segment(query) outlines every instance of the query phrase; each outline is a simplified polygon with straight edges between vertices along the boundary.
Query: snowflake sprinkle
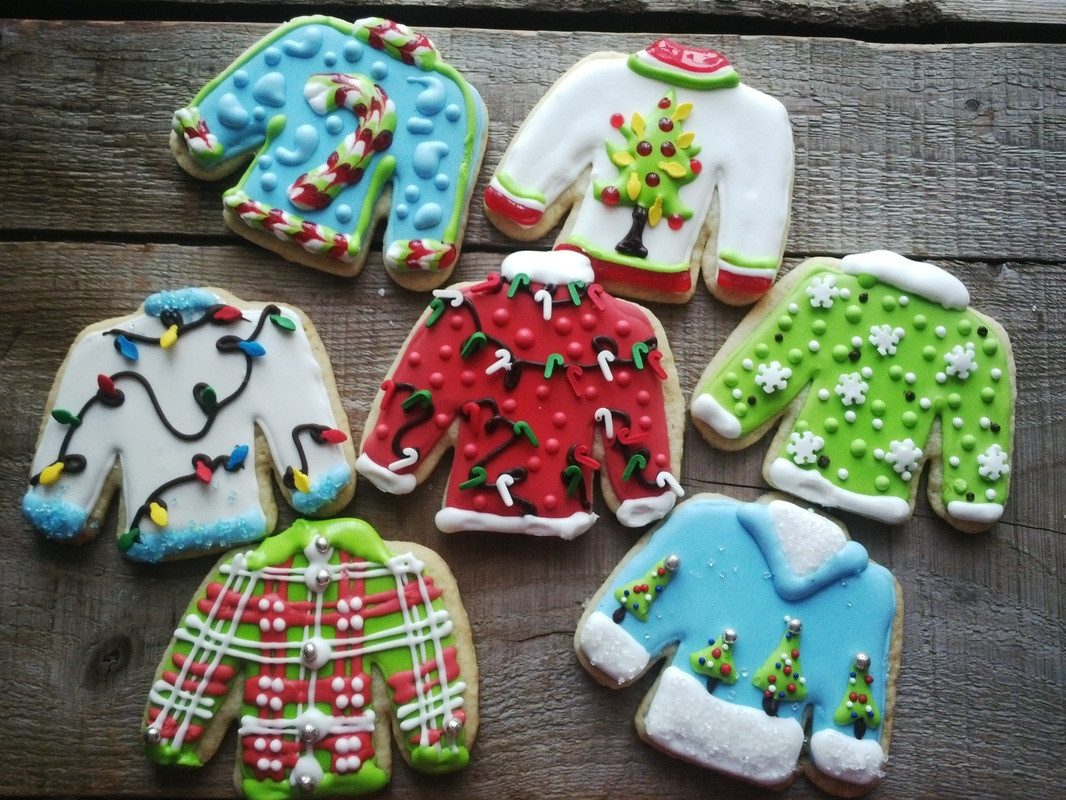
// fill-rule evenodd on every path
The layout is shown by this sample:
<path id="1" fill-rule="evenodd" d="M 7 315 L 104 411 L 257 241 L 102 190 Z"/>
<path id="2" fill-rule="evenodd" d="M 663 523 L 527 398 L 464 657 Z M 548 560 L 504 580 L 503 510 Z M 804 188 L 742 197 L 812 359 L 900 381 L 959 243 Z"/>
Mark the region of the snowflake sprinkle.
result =
<path id="1" fill-rule="evenodd" d="M 905 480 L 910 480 L 912 473 L 916 470 L 924 454 L 911 438 L 907 438 L 902 441 L 892 440 L 889 445 L 889 452 L 884 455 L 885 460 L 893 466 L 894 471 Z"/>
<path id="2" fill-rule="evenodd" d="M 962 379 L 969 378 L 970 373 L 976 370 L 978 365 L 975 359 L 975 344 L 967 341 L 965 349 L 960 345 L 955 345 L 951 351 L 943 356 L 947 365 L 945 373 Z"/>
<path id="3" fill-rule="evenodd" d="M 792 369 L 783 366 L 775 360 L 768 365 L 760 363 L 757 368 L 757 374 L 754 378 L 754 382 L 762 388 L 766 394 L 771 394 L 776 390 L 784 390 L 787 386 L 787 381 L 792 375 Z"/>
<path id="4" fill-rule="evenodd" d="M 858 371 L 848 374 L 841 374 L 835 389 L 836 394 L 840 396 L 844 406 L 861 405 L 865 402 L 867 391 L 869 387 Z"/>
<path id="5" fill-rule="evenodd" d="M 793 461 L 798 465 L 815 463 L 817 459 L 817 453 L 823 448 L 825 443 L 823 438 L 815 435 L 809 430 L 802 433 L 792 432 L 789 437 L 789 441 L 785 450 L 793 457 Z"/>
<path id="6" fill-rule="evenodd" d="M 1009 473 L 1008 454 L 997 444 L 991 444 L 983 454 L 977 454 L 977 460 L 979 465 L 978 474 L 987 480 L 997 480 L 1003 475 Z"/>
<path id="7" fill-rule="evenodd" d="M 871 326 L 870 331 L 869 342 L 876 347 L 878 351 L 882 356 L 889 355 L 894 355 L 897 351 L 897 345 L 904 336 L 905 332 L 903 328 L 897 327 L 893 329 L 887 323 L 879 326 Z"/>
<path id="8" fill-rule="evenodd" d="M 833 299 L 840 296 L 840 291 L 836 286 L 836 277 L 832 275 L 814 276 L 811 284 L 806 288 L 806 292 L 810 299 L 811 307 L 831 308 L 833 304 Z"/>

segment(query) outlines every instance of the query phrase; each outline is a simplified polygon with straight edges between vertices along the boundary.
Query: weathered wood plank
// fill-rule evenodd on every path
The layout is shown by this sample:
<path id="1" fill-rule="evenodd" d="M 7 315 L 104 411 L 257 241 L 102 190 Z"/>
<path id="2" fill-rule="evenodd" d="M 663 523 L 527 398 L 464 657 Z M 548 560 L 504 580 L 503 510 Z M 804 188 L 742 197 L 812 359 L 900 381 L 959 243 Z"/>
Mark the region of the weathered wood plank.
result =
<path id="1" fill-rule="evenodd" d="M 0 504 L 9 510 L 6 546 L 0 550 L 0 598 L 1 762 L 20 765 L 0 776 L 0 794 L 229 797 L 235 739 L 232 733 L 207 768 L 189 773 L 153 770 L 140 755 L 138 724 L 154 667 L 191 593 L 214 561 L 210 558 L 147 569 L 122 560 L 108 534 L 81 549 L 43 543 L 17 515 L 40 415 L 55 370 L 78 329 L 95 320 L 131 310 L 153 289 L 219 283 L 243 298 L 283 299 L 304 308 L 313 318 L 333 360 L 346 408 L 357 436 L 378 380 L 427 298 L 392 286 L 376 253 L 359 279 L 345 281 L 292 266 L 249 246 L 0 243 L 0 263 L 7 265 L 0 338 Z M 945 263 L 971 287 L 975 305 L 998 318 L 1012 334 L 1021 386 L 1013 492 L 1004 521 L 987 534 L 966 537 L 945 526 L 920 496 L 915 520 L 896 529 L 843 515 L 852 532 L 902 583 L 906 603 L 904 660 L 888 774 L 873 798 L 1045 796 L 1047 787 L 1066 784 L 1066 765 L 1053 756 L 1063 749 L 1066 601 L 1059 588 L 1066 582 L 1066 510 L 1059 486 L 1066 485 L 1066 438 L 1053 433 L 1064 418 L 1066 293 L 1061 264 Z M 537 795 L 548 798 L 636 795 L 756 798 L 764 794 L 661 755 L 637 740 L 630 719 L 651 677 L 627 692 L 611 693 L 583 673 L 572 654 L 571 637 L 583 603 L 637 537 L 605 515 L 595 529 L 574 542 L 439 533 L 432 524 L 445 479 L 442 469 L 400 504 L 363 481 L 349 512 L 369 519 L 388 538 L 414 538 L 441 552 L 455 571 L 473 625 L 482 672 L 482 727 L 469 770 L 441 781 L 419 777 L 398 763 L 385 797 L 439 797 L 443 792 L 472 798 Z M 688 306 L 655 308 L 671 337 L 686 393 L 742 314 L 699 293 Z M 751 500 L 763 490 L 760 447 L 728 455 L 711 450 L 689 425 L 682 483 L 691 491 L 722 491 Z M 456 279 L 474 279 L 498 263 L 498 255 L 470 252 L 459 268 Z M 788 793 L 789 799 L 823 796 L 801 779 Z"/>
<path id="2" fill-rule="evenodd" d="M 719 48 L 733 59 L 748 83 L 779 96 L 790 110 L 797 148 L 797 177 L 788 250 L 793 253 L 840 253 L 884 246 L 932 258 L 1058 260 L 1066 243 L 1066 111 L 1066 50 L 1057 45 L 966 45 L 935 47 L 873 45 L 849 40 L 684 36 L 693 44 Z M 0 179 L 8 189 L 1 231 L 28 230 L 45 237 L 63 237 L 63 231 L 171 239 L 184 235 L 231 236 L 221 221 L 221 193 L 227 184 L 198 182 L 181 171 L 169 153 L 166 140 L 172 112 L 270 26 L 242 24 L 50 23 L 5 21 L 0 29 L 3 57 L 0 63 Z M 477 196 L 521 120 L 563 70 L 588 52 L 637 49 L 654 38 L 651 34 L 532 33 L 426 28 L 443 52 L 484 94 L 491 116 L 489 147 Z M 490 226 L 476 207 L 467 230 L 468 247 L 506 250 L 515 246 Z"/>

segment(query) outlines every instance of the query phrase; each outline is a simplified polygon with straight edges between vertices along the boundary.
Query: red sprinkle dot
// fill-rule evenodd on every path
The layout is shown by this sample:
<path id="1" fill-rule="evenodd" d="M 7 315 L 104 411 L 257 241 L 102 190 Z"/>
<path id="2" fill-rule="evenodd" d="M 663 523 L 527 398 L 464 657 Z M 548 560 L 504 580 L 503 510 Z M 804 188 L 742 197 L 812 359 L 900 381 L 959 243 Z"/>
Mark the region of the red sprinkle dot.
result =
<path id="1" fill-rule="evenodd" d="M 548 494 L 543 499 L 543 504 L 547 510 L 551 510 L 555 509 L 558 503 L 557 496 Z"/>
<path id="2" fill-rule="evenodd" d="M 610 125 L 614 128 L 620 128 L 624 123 L 624 119 L 623 115 L 619 113 L 611 114 L 610 121 Z"/>
<path id="3" fill-rule="evenodd" d="M 858 697 L 858 702 L 865 704 L 868 700 L 868 698 L 866 694 L 859 694 Z"/>
<path id="4" fill-rule="evenodd" d="M 476 379 L 475 373 L 471 370 L 464 370 L 460 375 L 460 380 L 463 385 L 468 386 L 473 385 Z"/>
<path id="5" fill-rule="evenodd" d="M 612 186 L 608 186 L 603 188 L 600 194 L 600 199 L 605 205 L 614 206 L 620 201 L 620 193 L 618 189 Z"/>
<path id="6" fill-rule="evenodd" d="M 433 372 L 429 378 L 429 383 L 432 388 L 441 388 L 445 382 L 445 378 L 443 374 L 439 372 Z"/>
<path id="7" fill-rule="evenodd" d="M 858 698 L 858 696 L 856 692 L 850 692 L 849 695 L 849 700 L 853 702 L 855 702 Z"/>
<path id="8" fill-rule="evenodd" d="M 716 659 L 720 658 L 722 653 L 721 649 L 716 647 L 711 652 L 712 656 Z"/>
<path id="9" fill-rule="evenodd" d="M 631 323 L 627 320 L 622 319 L 615 323 L 615 328 L 616 334 L 621 337 L 626 337 L 630 335 L 632 328 Z"/>
<path id="10" fill-rule="evenodd" d="M 587 386 L 584 391 L 584 395 L 587 400 L 594 400 L 598 395 L 598 389 L 594 386 Z"/>
<path id="11" fill-rule="evenodd" d="M 702 163 L 697 159 L 690 159 L 689 165 L 690 169 L 693 173 L 698 174 L 702 171 Z"/>
<path id="12" fill-rule="evenodd" d="M 672 214 L 667 218 L 668 226 L 673 230 L 679 230 L 683 226 L 684 218 L 679 214 Z"/>
<path id="13" fill-rule="evenodd" d="M 546 452 L 550 455 L 555 455 L 560 450 L 560 444 L 558 440 L 553 438 L 550 438 L 545 441 L 544 445 Z"/>
<path id="14" fill-rule="evenodd" d="M 474 497 L 473 504 L 475 509 L 480 511 L 485 509 L 487 504 L 487 500 L 483 493 L 479 493 Z"/>
<path id="15" fill-rule="evenodd" d="M 798 659 L 800 654 L 798 649 L 793 649 L 791 652 L 791 657 L 794 659 Z"/>
<path id="16" fill-rule="evenodd" d="M 622 388 L 628 387 L 632 381 L 632 374 L 627 370 L 621 370 L 615 374 L 615 382 Z"/>
<path id="17" fill-rule="evenodd" d="M 776 676 L 774 675 L 769 675 L 767 679 L 769 683 L 774 684 L 772 683 L 776 683 Z"/>
<path id="18" fill-rule="evenodd" d="M 661 179 L 657 172 L 650 172 L 646 175 L 645 180 L 646 184 L 650 187 L 657 187 L 660 183 Z"/>
<path id="19" fill-rule="evenodd" d="M 580 322 L 581 327 L 586 330 L 591 330 L 595 328 L 597 324 L 597 319 L 596 315 L 590 312 L 587 312 L 581 315 Z"/>
<path id="20" fill-rule="evenodd" d="M 552 417 L 552 422 L 554 426 L 558 428 L 564 428 L 567 422 L 567 416 L 564 412 L 560 411 L 554 413 Z"/>
<path id="21" fill-rule="evenodd" d="M 465 317 L 461 315 L 449 315 L 449 325 L 454 330 L 458 330 L 463 327 L 466 321 Z"/>
<path id="22" fill-rule="evenodd" d="M 668 109 L 671 105 L 671 101 L 669 97 L 662 97 L 658 103 L 658 107 L 661 109 Z"/>
<path id="23" fill-rule="evenodd" d="M 653 426 L 653 421 L 650 416 L 644 415 L 639 418 L 638 423 L 639 427 L 644 430 L 648 430 Z"/>
<path id="24" fill-rule="evenodd" d="M 871 684 L 875 681 L 874 680 L 873 676 L 867 675 L 863 678 L 867 684 Z"/>
<path id="25" fill-rule="evenodd" d="M 676 147 L 674 143 L 669 141 L 664 141 L 660 147 L 660 151 L 664 156 L 669 157 L 673 157 L 676 152 Z"/>
<path id="26" fill-rule="evenodd" d="M 435 415 L 435 423 L 438 428 L 443 429 L 448 427 L 451 421 L 450 417 L 447 414 L 442 413 Z"/>
<path id="27" fill-rule="evenodd" d="M 498 308 L 493 312 L 492 317 L 493 322 L 499 327 L 505 327 L 510 321 L 511 315 L 509 310 L 505 308 Z"/>
<path id="28" fill-rule="evenodd" d="M 536 397 L 540 400 L 546 400 L 550 395 L 550 387 L 546 384 L 540 384 L 535 391 Z"/>
<path id="29" fill-rule="evenodd" d="M 541 459 L 537 456 L 531 456 L 527 461 L 527 466 L 528 470 L 532 473 L 538 472 L 542 465 Z"/>
<path id="30" fill-rule="evenodd" d="M 518 347 L 522 349 L 529 349 L 535 342 L 535 333 L 529 328 L 523 327 L 515 332 L 515 342 Z"/>
<path id="31" fill-rule="evenodd" d="M 791 683 L 787 684 L 786 689 L 789 693 L 794 693 L 796 690 L 796 686 L 794 683 Z"/>
<path id="32" fill-rule="evenodd" d="M 765 690 L 767 691 L 764 691 L 764 697 L 768 698 L 772 698 L 773 696 L 773 692 L 769 690 Z"/>
<path id="33" fill-rule="evenodd" d="M 449 345 L 442 345 L 438 351 L 438 355 L 441 361 L 446 361 L 450 360 L 454 353 L 453 348 Z"/>
<path id="34" fill-rule="evenodd" d="M 642 141 L 637 144 L 636 151 L 639 156 L 645 157 L 651 154 L 653 150 L 651 143 L 647 141 Z"/>
<path id="35" fill-rule="evenodd" d="M 561 335 L 567 335 L 573 331 L 573 322 L 571 318 L 567 316 L 558 316 L 553 318 L 553 326 L 556 332 Z"/>
<path id="36" fill-rule="evenodd" d="M 792 674 L 792 669 L 791 667 L 787 665 L 783 667 L 783 673 L 787 676 Z"/>
<path id="37" fill-rule="evenodd" d="M 506 398 L 501 405 L 502 410 L 506 413 L 512 413 L 517 407 L 517 401 L 513 398 Z"/>
<path id="38" fill-rule="evenodd" d="M 475 458 L 478 453 L 478 449 L 476 445 L 471 443 L 464 446 L 463 451 L 464 456 L 468 459 Z"/>
<path id="39" fill-rule="evenodd" d="M 409 366 L 416 367 L 420 365 L 422 361 L 422 357 L 420 353 L 416 352 L 411 352 L 407 358 L 407 362 Z"/>
<path id="40" fill-rule="evenodd" d="M 666 454 L 660 453 L 655 456 L 655 464 L 660 468 L 664 468 L 668 466 L 669 460 Z"/>
<path id="41" fill-rule="evenodd" d="M 673 122 L 669 117 L 665 117 L 660 119 L 658 123 L 658 127 L 664 132 L 669 132 L 673 130 L 674 126 Z"/>
<path id="42" fill-rule="evenodd" d="M 375 436 L 379 439 L 384 439 L 388 437 L 389 433 L 388 427 L 384 424 L 378 424 L 375 428 Z"/>
<path id="43" fill-rule="evenodd" d="M 723 676 L 727 676 L 731 674 L 732 670 L 731 665 L 727 664 L 723 664 L 720 668 L 721 673 Z"/>
<path id="44" fill-rule="evenodd" d="M 567 346 L 567 353 L 570 357 L 570 358 L 575 360 L 580 359 L 584 351 L 583 345 L 579 342 L 575 340 L 570 342 Z"/>
<path id="45" fill-rule="evenodd" d="M 645 390 L 640 390 L 636 396 L 636 400 L 639 405 L 645 406 L 649 404 L 651 400 L 651 396 L 649 392 Z"/>

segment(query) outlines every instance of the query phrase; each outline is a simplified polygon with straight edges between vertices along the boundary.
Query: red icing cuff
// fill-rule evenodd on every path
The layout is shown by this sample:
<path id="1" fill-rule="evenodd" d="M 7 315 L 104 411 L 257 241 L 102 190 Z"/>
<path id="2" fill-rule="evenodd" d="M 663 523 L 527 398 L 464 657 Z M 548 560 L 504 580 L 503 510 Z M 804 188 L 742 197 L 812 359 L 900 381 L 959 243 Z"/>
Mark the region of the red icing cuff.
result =
<path id="1" fill-rule="evenodd" d="M 644 50 L 649 56 L 669 66 L 689 72 L 698 73 L 711 73 L 730 66 L 730 62 L 721 54 L 714 50 L 690 47 L 668 39 L 661 39 Z"/>
<path id="2" fill-rule="evenodd" d="M 562 243 L 553 248 L 557 250 L 570 250 L 582 253 L 588 256 L 599 282 L 619 285 L 636 286 L 670 294 L 686 294 L 692 287 L 690 271 L 664 273 L 620 264 L 591 256 L 574 244 Z"/>
<path id="3" fill-rule="evenodd" d="M 720 288 L 757 297 L 763 295 L 771 286 L 773 282 L 772 278 L 759 277 L 730 271 L 721 266 L 717 275 L 717 284 Z"/>
<path id="4" fill-rule="evenodd" d="M 539 223 L 543 215 L 542 211 L 524 206 L 508 197 L 490 185 L 486 188 L 484 197 L 486 206 L 489 210 L 507 217 L 519 225 L 525 227 L 531 227 Z"/>

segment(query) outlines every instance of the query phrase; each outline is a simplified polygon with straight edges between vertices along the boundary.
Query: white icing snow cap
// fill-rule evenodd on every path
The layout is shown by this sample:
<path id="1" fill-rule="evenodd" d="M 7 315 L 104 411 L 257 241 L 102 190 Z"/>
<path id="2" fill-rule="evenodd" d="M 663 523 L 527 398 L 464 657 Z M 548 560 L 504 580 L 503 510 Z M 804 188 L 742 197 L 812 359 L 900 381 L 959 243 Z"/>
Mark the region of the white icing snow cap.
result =
<path id="1" fill-rule="evenodd" d="M 880 280 L 918 295 L 940 303 L 944 308 L 965 309 L 969 304 L 969 293 L 964 284 L 955 277 L 941 268 L 926 262 L 914 261 L 889 250 L 877 250 L 869 252 L 847 255 L 842 260 L 842 272 L 854 275 L 862 273 L 870 274 Z"/>
<path id="2" fill-rule="evenodd" d="M 844 548 L 848 541 L 841 529 L 825 517 L 785 501 L 773 500 L 768 505 L 780 546 L 794 574 L 802 577 L 813 572 L 826 560 Z"/>
<path id="3" fill-rule="evenodd" d="M 555 250 L 551 251 L 520 251 L 510 254 L 503 260 L 500 269 L 504 278 L 512 280 L 519 274 L 525 274 L 534 282 L 550 285 L 562 285 L 579 281 L 589 284 L 596 280 L 591 263 L 586 255 L 572 250 Z"/>

